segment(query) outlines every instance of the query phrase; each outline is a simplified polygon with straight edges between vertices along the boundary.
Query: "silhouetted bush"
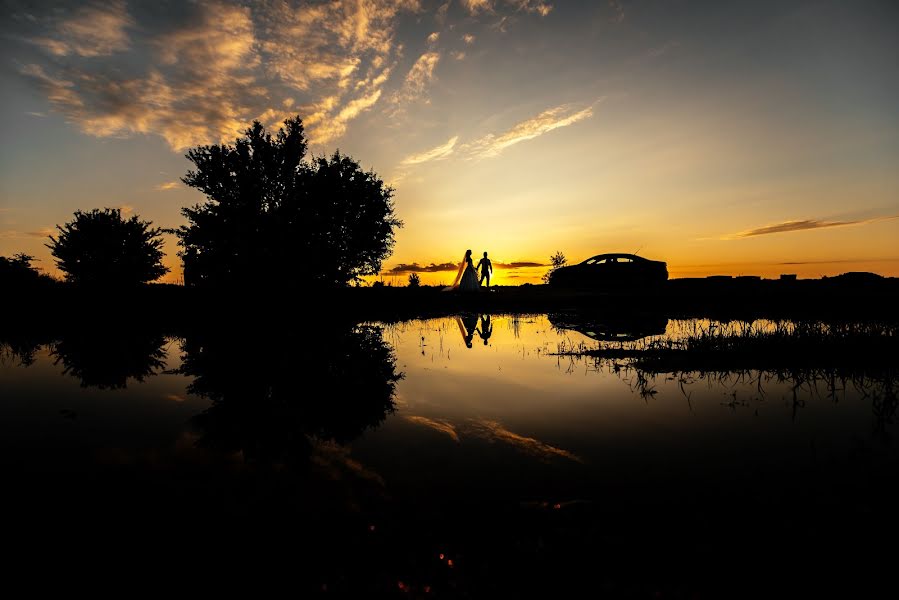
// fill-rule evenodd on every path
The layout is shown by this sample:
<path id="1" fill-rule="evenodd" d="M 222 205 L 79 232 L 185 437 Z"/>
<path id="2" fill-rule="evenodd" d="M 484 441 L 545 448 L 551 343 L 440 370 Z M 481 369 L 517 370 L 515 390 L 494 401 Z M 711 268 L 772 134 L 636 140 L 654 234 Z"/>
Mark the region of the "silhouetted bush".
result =
<path id="1" fill-rule="evenodd" d="M 148 221 L 141 221 L 136 215 L 123 220 L 120 209 L 106 208 L 102 210 L 94 209 L 89 212 L 75 211 L 73 221 L 57 227 L 60 233 L 56 238 L 50 237 L 51 243 L 46 245 L 56 259 L 58 268 L 64 272 L 68 281 L 81 284 L 123 286 L 154 281 L 170 270 L 161 264 L 162 229 L 151 227 L 152 223 Z"/>
<path id="2" fill-rule="evenodd" d="M 344 285 L 380 271 L 381 263 L 394 245 L 393 229 L 403 224 L 393 216 L 392 190 L 373 171 L 364 172 L 358 163 L 336 151 L 333 155 L 304 161 L 307 145 L 300 117 L 287 120 L 274 138 L 256 121 L 234 145 L 202 146 L 190 150 L 186 157 L 196 166 L 181 181 L 205 193 L 207 202 L 181 211 L 190 223 L 178 229 L 186 285 L 222 285 L 289 281 L 329 286 Z"/>
<path id="3" fill-rule="evenodd" d="M 408 287 L 413 288 L 420 288 L 420 276 L 416 273 L 410 273 L 408 280 Z"/>
<path id="4" fill-rule="evenodd" d="M 8 290 L 34 287 L 53 283 L 53 279 L 47 275 L 41 273 L 30 264 L 35 259 L 31 256 L 23 253 L 19 253 L 10 258 L 0 256 L 0 286 Z"/>
<path id="5" fill-rule="evenodd" d="M 543 279 L 544 283 L 549 283 L 551 277 L 553 272 L 567 264 L 567 259 L 562 251 L 555 251 L 557 252 L 550 257 L 550 269 L 544 274 Z"/>

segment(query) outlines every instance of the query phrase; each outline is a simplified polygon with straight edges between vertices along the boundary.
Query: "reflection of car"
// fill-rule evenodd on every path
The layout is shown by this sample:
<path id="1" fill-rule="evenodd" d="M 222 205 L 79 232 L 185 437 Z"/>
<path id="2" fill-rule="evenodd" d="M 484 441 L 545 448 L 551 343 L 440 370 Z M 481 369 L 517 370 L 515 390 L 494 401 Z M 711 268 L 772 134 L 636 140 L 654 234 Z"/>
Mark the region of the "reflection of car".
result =
<path id="1" fill-rule="evenodd" d="M 634 341 L 645 337 L 662 335 L 666 332 L 668 320 L 665 316 L 648 314 L 642 315 L 623 315 L 566 313 L 548 314 L 549 322 L 557 329 L 566 329 L 576 331 L 592 339 L 599 341 L 612 341 L 623 342 Z"/>
<path id="2" fill-rule="evenodd" d="M 552 272 L 549 282 L 551 286 L 574 288 L 602 288 L 609 289 L 661 283 L 668 279 L 667 266 L 665 262 L 646 259 L 632 254 L 613 253 L 594 256 L 576 265 L 559 268 Z"/>

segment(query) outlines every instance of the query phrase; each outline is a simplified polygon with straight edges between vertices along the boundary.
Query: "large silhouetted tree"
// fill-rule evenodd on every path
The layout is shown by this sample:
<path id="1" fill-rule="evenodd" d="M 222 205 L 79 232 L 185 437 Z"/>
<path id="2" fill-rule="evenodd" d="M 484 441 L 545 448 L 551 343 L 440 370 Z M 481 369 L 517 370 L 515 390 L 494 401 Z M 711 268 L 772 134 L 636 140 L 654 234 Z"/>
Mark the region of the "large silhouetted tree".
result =
<path id="1" fill-rule="evenodd" d="M 58 268 L 65 273 L 67 280 L 75 283 L 95 285 L 132 285 L 153 281 L 170 270 L 161 264 L 162 229 L 152 227 L 152 222 L 140 220 L 136 215 L 124 220 L 119 209 L 92 209 L 88 212 L 75 211 L 73 221 L 57 227 L 59 233 L 57 237 L 50 236 L 51 241 L 47 246 L 56 260 Z"/>
<path id="2" fill-rule="evenodd" d="M 393 214 L 392 191 L 374 172 L 362 170 L 357 162 L 337 152 L 331 156 L 305 160 L 307 145 L 300 117 L 288 119 L 274 137 L 257 121 L 232 145 L 201 146 L 188 151 L 187 158 L 196 166 L 181 180 L 206 194 L 207 202 L 181 210 L 189 223 L 178 230 L 186 285 L 219 285 L 273 283 L 343 285 L 379 271 L 383 259 L 389 255 L 394 242 L 394 228 L 403 225 Z"/>

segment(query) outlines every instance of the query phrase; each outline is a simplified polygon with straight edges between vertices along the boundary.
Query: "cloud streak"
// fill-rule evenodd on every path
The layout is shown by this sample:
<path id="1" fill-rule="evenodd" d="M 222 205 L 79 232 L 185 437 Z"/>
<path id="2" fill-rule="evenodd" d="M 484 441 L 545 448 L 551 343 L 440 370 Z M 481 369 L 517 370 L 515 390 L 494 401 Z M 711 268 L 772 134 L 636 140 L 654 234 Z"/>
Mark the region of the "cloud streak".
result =
<path id="1" fill-rule="evenodd" d="M 534 117 L 521 121 L 508 130 L 500 134 L 489 134 L 467 145 L 466 150 L 471 158 L 490 158 L 498 156 L 508 148 L 517 144 L 534 139 L 559 128 L 566 127 L 589 118 L 593 116 L 593 105 L 579 110 L 568 104 L 546 110 Z"/>
<path id="2" fill-rule="evenodd" d="M 493 264 L 495 268 L 502 269 L 514 269 L 523 268 L 544 267 L 548 265 L 542 263 L 529 261 L 521 261 L 519 262 L 512 262 L 508 263 L 494 262 Z"/>
<path id="3" fill-rule="evenodd" d="M 442 55 L 437 51 L 428 51 L 420 56 L 412 66 L 405 77 L 403 86 L 394 97 L 394 103 L 399 105 L 400 110 L 405 105 L 421 100 L 427 101 L 427 89 L 435 77 L 434 72 Z"/>
<path id="4" fill-rule="evenodd" d="M 899 215 L 892 215 L 860 220 L 833 221 L 813 219 L 786 221 L 727 235 L 720 238 L 726 240 L 734 240 L 773 234 L 813 230 L 820 229 L 862 225 L 899 218 Z"/>
<path id="5" fill-rule="evenodd" d="M 460 136 L 454 136 L 445 143 L 421 153 L 411 155 L 402 160 L 400 164 L 405 166 L 419 164 L 432 161 L 444 159 L 451 155 Z"/>
<path id="6" fill-rule="evenodd" d="M 579 109 L 575 105 L 567 104 L 548 109 L 533 117 L 518 123 L 506 131 L 499 134 L 488 134 L 469 143 L 457 145 L 460 136 L 454 136 L 444 143 L 426 151 L 408 156 L 400 161 L 399 166 L 408 168 L 428 162 L 445 159 L 455 154 L 470 160 L 497 157 L 506 149 L 517 144 L 537 138 L 556 129 L 569 126 L 591 117 L 595 104 Z M 401 180 L 407 173 L 403 171 L 398 176 Z"/>
<path id="7" fill-rule="evenodd" d="M 416 262 L 410 263 L 401 263 L 384 272 L 390 274 L 423 273 L 449 272 L 456 271 L 460 264 L 448 261 L 443 263 L 432 263 L 425 265 Z M 529 268 L 544 267 L 548 265 L 543 263 L 532 261 L 518 261 L 505 263 L 497 261 L 493 261 L 494 268 L 508 270 L 523 268 Z"/>
<path id="8" fill-rule="evenodd" d="M 42 228 L 42 229 L 31 231 L 24 231 L 10 230 L 0 231 L 0 238 L 11 239 L 42 238 L 46 238 L 54 233 L 54 229 L 50 228 Z"/>
<path id="9" fill-rule="evenodd" d="M 458 269 L 458 263 L 447 262 L 438 264 L 434 263 L 427 265 L 421 265 L 416 262 L 410 264 L 400 263 L 386 272 L 392 274 L 417 273 L 428 273 L 454 271 Z"/>

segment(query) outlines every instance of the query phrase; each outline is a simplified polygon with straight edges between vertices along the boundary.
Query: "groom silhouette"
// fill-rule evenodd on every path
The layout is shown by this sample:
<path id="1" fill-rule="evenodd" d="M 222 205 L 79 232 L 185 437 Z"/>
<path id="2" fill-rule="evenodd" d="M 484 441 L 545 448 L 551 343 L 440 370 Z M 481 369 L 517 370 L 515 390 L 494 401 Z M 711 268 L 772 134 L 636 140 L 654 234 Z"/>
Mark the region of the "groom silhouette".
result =
<path id="1" fill-rule="evenodd" d="M 486 286 L 489 290 L 490 280 L 490 276 L 492 273 L 492 265 L 491 261 L 487 258 L 488 254 L 486 251 L 483 254 L 483 258 L 479 260 L 476 268 L 480 270 L 481 274 L 479 285 L 483 283 L 486 277 Z"/>
<path id="2" fill-rule="evenodd" d="M 488 313 L 480 316 L 480 323 L 479 328 L 475 331 L 477 331 L 485 346 L 488 345 L 488 341 L 492 334 L 493 326 L 491 321 L 491 317 Z"/>

